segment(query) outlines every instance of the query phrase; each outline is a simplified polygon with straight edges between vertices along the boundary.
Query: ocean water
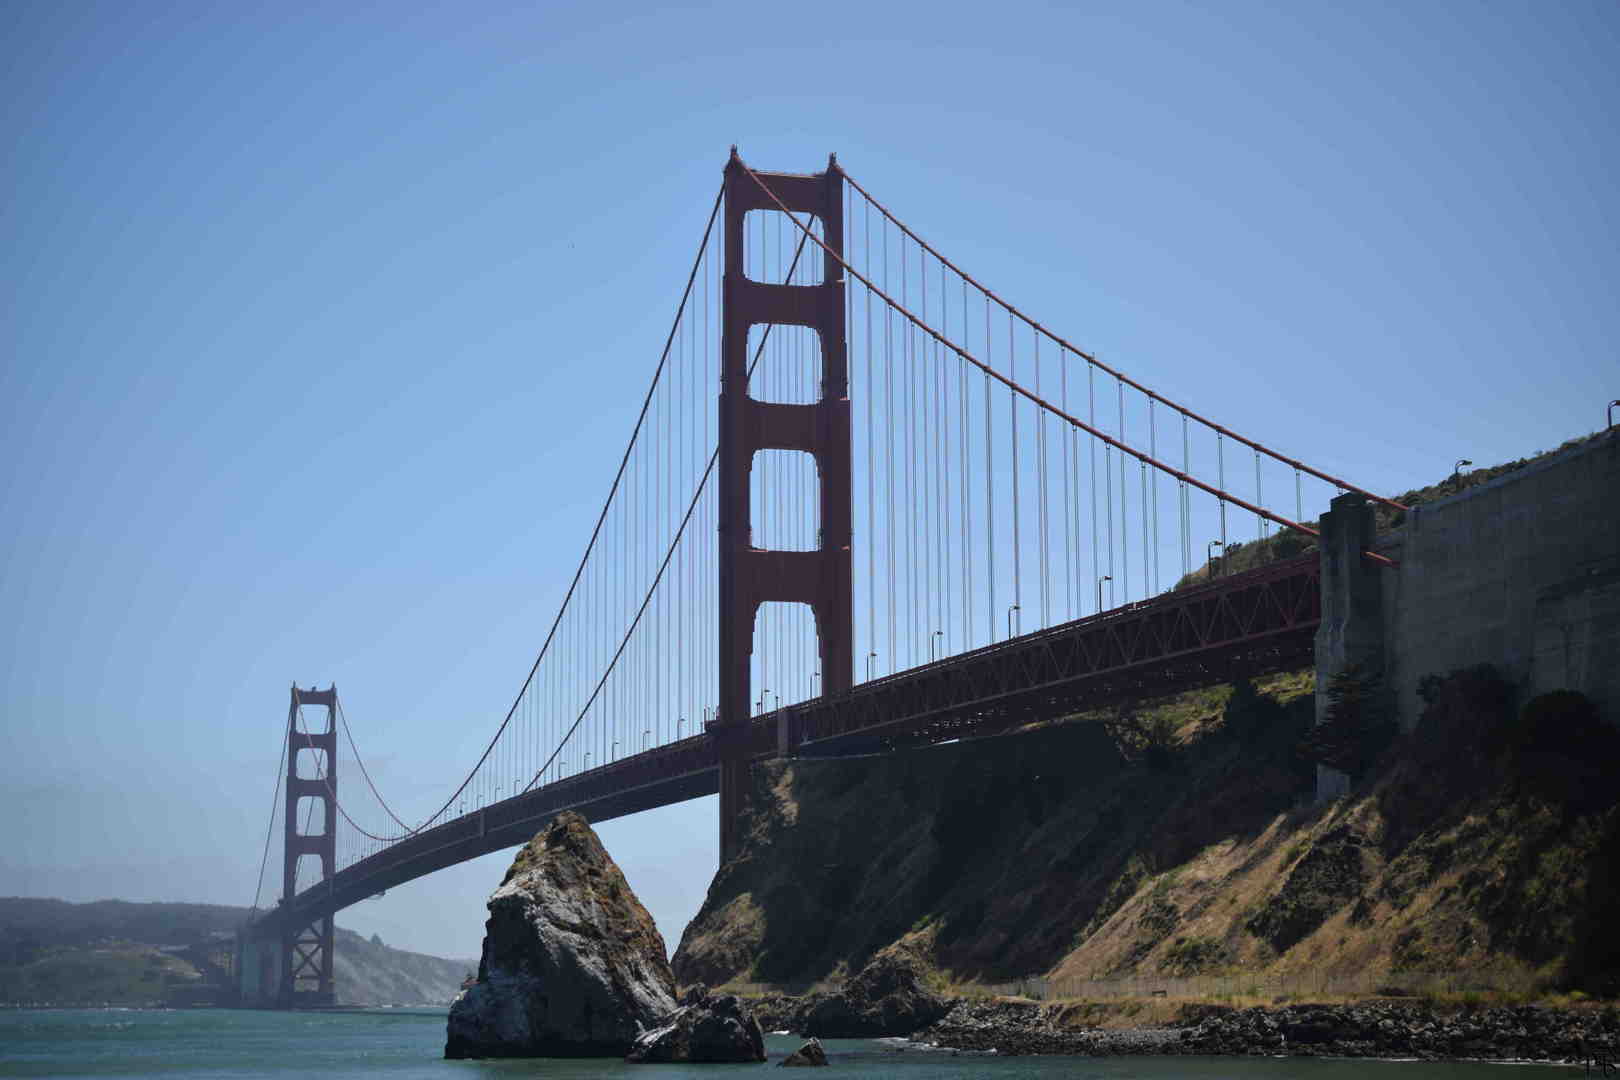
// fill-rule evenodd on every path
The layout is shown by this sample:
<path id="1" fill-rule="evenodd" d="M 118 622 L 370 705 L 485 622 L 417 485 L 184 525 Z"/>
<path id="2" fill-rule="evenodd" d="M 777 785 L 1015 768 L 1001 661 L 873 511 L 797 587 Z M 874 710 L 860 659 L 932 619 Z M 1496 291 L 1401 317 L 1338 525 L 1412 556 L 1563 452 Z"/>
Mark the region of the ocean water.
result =
<path id="1" fill-rule="evenodd" d="M 642 1080 L 726 1076 L 745 1073 L 762 1066 L 633 1066 L 609 1060 L 444 1061 L 442 1055 L 445 1027 L 444 1010 L 389 1009 L 298 1013 L 215 1010 L 161 1011 L 102 1009 L 0 1011 L 0 1077 L 199 1078 L 384 1077 L 393 1080 L 476 1080 L 512 1077 L 574 1078 L 631 1076 Z M 1315 1059 L 999 1057 L 902 1048 L 891 1040 L 831 1040 L 825 1043 L 832 1067 L 812 1075 L 915 1080 L 1074 1078 L 1081 1080 L 1212 1080 L 1230 1078 L 1338 1080 L 1376 1076 L 1385 1080 L 1472 1080 L 1581 1075 L 1581 1071 L 1534 1065 L 1452 1064 Z M 797 1037 L 767 1036 L 767 1054 L 773 1065 L 802 1044 Z"/>

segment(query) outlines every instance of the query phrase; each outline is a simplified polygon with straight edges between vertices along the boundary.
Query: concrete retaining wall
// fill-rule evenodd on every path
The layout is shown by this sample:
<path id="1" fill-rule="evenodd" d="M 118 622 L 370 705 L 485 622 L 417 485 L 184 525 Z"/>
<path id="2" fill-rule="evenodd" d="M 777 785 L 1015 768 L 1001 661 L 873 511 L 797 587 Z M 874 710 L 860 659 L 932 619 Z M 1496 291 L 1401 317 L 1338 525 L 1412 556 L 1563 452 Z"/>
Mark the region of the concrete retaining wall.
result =
<path id="1" fill-rule="evenodd" d="M 1401 562 L 1398 570 L 1384 572 L 1385 670 L 1402 724 L 1409 729 L 1423 707 L 1415 691 L 1422 676 L 1489 662 L 1520 688 L 1520 704 L 1537 694 L 1557 688 L 1578 689 L 1593 699 L 1611 722 L 1620 722 L 1620 428 L 1599 438 L 1450 498 L 1414 508 L 1403 527 L 1382 540 L 1378 548 Z"/>

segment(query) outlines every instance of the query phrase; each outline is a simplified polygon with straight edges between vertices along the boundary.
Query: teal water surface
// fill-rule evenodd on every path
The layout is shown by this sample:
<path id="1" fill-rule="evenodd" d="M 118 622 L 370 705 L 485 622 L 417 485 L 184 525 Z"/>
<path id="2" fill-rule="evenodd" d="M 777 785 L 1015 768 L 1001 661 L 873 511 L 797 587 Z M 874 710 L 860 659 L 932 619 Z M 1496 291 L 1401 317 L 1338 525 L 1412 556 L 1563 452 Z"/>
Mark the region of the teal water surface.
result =
<path id="1" fill-rule="evenodd" d="M 550 1078 L 620 1077 L 659 1080 L 750 1073 L 761 1066 L 633 1066 L 609 1060 L 444 1061 L 442 1055 L 445 1027 L 444 1010 L 387 1009 L 320 1013 L 293 1013 L 217 1010 L 163 1011 L 87 1009 L 0 1011 L 0 1077 L 193 1078 L 387 1077 L 391 1080 L 479 1080 L 524 1076 Z M 1100 1080 L 1207 1080 L 1254 1077 L 1264 1080 L 1344 1080 L 1371 1076 L 1397 1080 L 1507 1080 L 1518 1076 L 1581 1075 L 1564 1069 L 1550 1074 L 1547 1066 L 1362 1061 L 1358 1060 L 1229 1058 L 1093 1058 L 956 1056 L 947 1051 L 900 1050 L 890 1041 L 831 1040 L 826 1043 L 832 1067 L 815 1075 L 910 1080 L 1093 1078 Z M 801 1039 L 768 1035 L 767 1052 L 773 1064 L 799 1046 Z"/>

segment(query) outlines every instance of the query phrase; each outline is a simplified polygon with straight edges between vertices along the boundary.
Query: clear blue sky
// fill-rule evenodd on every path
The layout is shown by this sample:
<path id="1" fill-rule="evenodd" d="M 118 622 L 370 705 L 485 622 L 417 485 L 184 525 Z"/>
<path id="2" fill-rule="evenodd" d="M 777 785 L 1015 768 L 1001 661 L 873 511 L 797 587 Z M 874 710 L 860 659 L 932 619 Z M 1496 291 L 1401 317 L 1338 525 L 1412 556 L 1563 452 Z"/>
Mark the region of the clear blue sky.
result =
<path id="1" fill-rule="evenodd" d="M 812 172 L 828 153 L 974 274 L 1069 338 L 1230 426 L 1375 490 L 1393 493 L 1444 476 L 1460 456 L 1483 464 L 1524 455 L 1601 426 L 1605 402 L 1620 395 L 1617 211 L 1620 5 L 1605 3 L 823 5 L 817 22 L 772 5 L 649 6 L 12 4 L 6 9 L 4 349 L 0 380 L 1 633 L 0 894 L 249 902 L 290 683 L 336 682 L 381 785 L 412 814 L 432 808 L 499 721 L 540 643 L 626 438 L 731 143 L 762 168 Z M 674 946 L 715 865 L 715 807 L 709 799 L 603 826 L 603 837 Z M 424 952 L 476 954 L 486 898 L 507 859 L 497 854 L 345 911 L 341 923 Z"/>

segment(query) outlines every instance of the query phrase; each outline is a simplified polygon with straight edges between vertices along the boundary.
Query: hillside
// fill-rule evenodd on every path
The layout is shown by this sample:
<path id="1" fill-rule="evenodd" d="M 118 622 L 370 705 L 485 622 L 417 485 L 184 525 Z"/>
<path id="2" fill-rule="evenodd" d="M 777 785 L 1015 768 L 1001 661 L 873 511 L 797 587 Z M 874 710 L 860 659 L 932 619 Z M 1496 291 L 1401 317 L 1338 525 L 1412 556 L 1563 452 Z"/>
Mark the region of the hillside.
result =
<path id="1" fill-rule="evenodd" d="M 989 983 L 1037 974 L 1072 979 L 1205 974 L 1491 972 L 1495 983 L 1523 987 L 1579 986 L 1612 993 L 1620 966 L 1620 934 L 1607 918 L 1620 877 L 1620 792 L 1600 778 L 1620 761 L 1613 730 L 1553 721 L 1521 728 L 1487 674 L 1467 673 L 1431 688 L 1436 700 L 1414 735 L 1383 744 L 1352 800 L 1314 808 L 1311 765 L 1299 746 L 1310 725 L 1312 676 L 1307 672 L 1150 703 L 1131 716 L 1085 716 L 1011 736 L 857 759 L 777 761 L 755 769 L 754 809 L 740 856 L 721 869 L 672 961 L 681 983 L 763 982 L 797 988 L 856 971 L 875 951 L 905 937 L 950 980 Z"/>
<path id="2" fill-rule="evenodd" d="M 0 1003 L 79 1003 L 145 1005 L 171 1000 L 212 1001 L 217 997 L 201 989 L 204 984 L 222 983 L 236 928 L 248 918 L 248 909 L 213 905 L 111 901 L 76 904 L 54 899 L 0 897 Z M 341 928 L 337 930 L 335 983 L 338 1004 L 357 1005 L 448 1003 L 477 961 L 456 961 L 398 950 Z"/>

